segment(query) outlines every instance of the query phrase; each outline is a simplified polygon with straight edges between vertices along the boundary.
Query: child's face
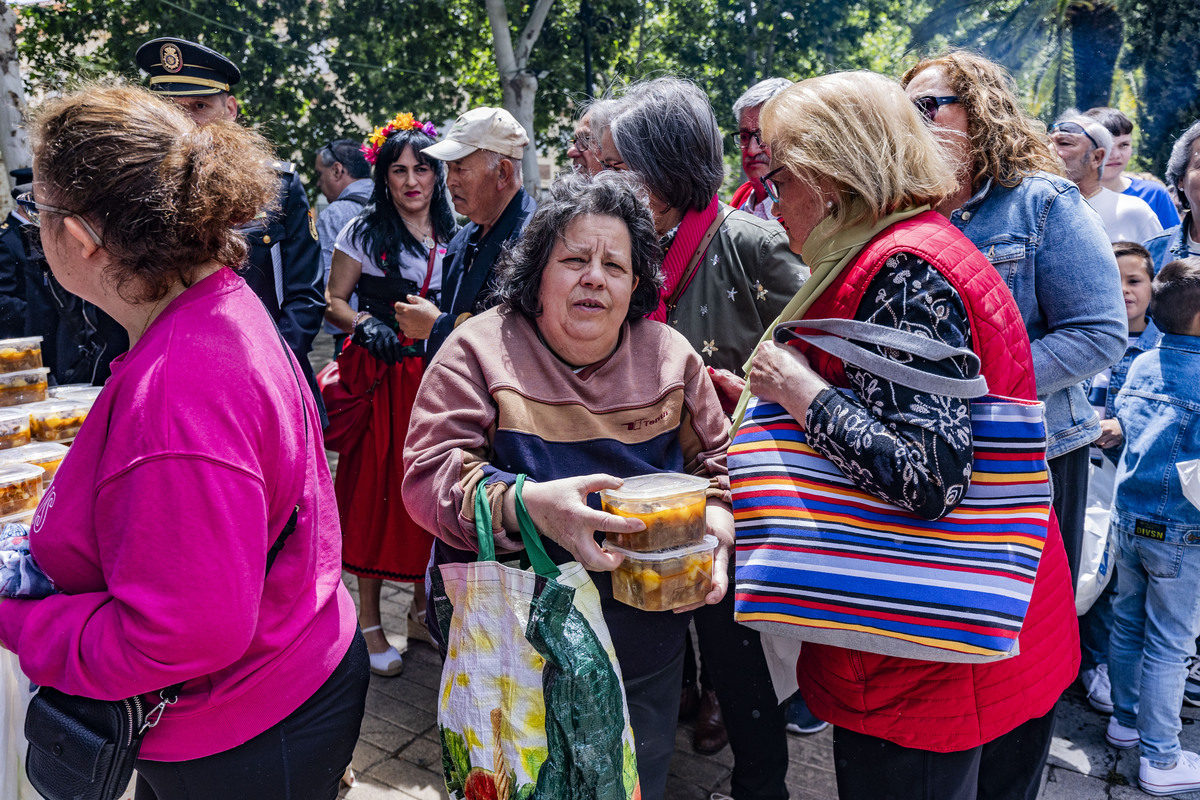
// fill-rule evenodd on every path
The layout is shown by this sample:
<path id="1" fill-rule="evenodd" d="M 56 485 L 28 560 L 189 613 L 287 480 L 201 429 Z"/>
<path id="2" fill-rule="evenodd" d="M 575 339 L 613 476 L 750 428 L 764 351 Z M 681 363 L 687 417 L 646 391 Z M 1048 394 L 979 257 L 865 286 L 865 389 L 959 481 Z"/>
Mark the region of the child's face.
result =
<path id="1" fill-rule="evenodd" d="M 1122 280 L 1123 295 L 1128 318 L 1132 322 L 1141 320 L 1145 315 L 1151 300 L 1151 280 L 1147 272 L 1144 260 L 1137 255 L 1124 255 L 1117 258 Z"/>

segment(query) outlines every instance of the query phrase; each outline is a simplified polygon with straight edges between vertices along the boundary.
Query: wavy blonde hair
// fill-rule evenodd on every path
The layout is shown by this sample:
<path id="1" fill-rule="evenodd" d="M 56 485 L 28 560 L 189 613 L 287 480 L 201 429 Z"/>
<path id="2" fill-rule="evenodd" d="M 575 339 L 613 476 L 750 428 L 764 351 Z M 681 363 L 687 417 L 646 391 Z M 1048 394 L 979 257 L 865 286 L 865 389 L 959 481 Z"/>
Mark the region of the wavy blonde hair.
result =
<path id="1" fill-rule="evenodd" d="M 866 70 L 829 74 L 799 82 L 779 93 L 765 104 L 759 121 L 771 148 L 773 166 L 783 167 L 812 186 L 821 180 L 833 186 L 833 218 L 844 228 L 869 219 L 875 221 L 895 211 L 927 204 L 934 206 L 957 189 L 955 174 L 944 149 L 896 81 Z"/>
<path id="2" fill-rule="evenodd" d="M 905 88 L 920 72 L 933 67 L 941 67 L 947 81 L 966 113 L 972 187 L 976 188 L 989 178 L 1006 187 L 1015 187 L 1026 177 L 1040 170 L 1059 175 L 1064 175 L 1063 165 L 1050 145 L 1044 124 L 1024 112 L 1016 95 L 1014 78 L 1003 67 L 976 53 L 954 49 L 936 57 L 923 59 L 904 73 L 900 82 Z"/>

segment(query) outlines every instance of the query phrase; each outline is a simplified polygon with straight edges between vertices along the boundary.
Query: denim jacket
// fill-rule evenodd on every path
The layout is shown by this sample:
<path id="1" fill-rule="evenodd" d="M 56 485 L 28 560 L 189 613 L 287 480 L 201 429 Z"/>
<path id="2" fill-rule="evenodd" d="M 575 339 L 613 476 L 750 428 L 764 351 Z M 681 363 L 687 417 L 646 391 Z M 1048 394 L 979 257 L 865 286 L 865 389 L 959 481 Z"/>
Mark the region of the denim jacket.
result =
<path id="1" fill-rule="evenodd" d="M 1169 229 L 1146 241 L 1144 245 L 1151 255 L 1156 272 L 1168 263 L 1175 260 L 1188 257 L 1190 253 L 1188 248 L 1186 232 L 1191 228 L 1192 211 L 1188 210 L 1184 215 L 1181 224 Z"/>
<path id="2" fill-rule="evenodd" d="M 1115 403 L 1119 391 L 1125 384 L 1130 367 L 1134 359 L 1141 354 L 1158 346 L 1163 336 L 1152 320 L 1147 319 L 1147 326 L 1135 339 L 1131 339 L 1124 355 L 1112 368 L 1107 387 L 1104 391 L 1105 418 L 1116 418 Z M 1120 445 L 1100 450 L 1114 465 L 1118 463 L 1124 447 L 1123 441 Z M 1094 408 L 1098 398 L 1091 396 L 1092 392 L 1085 383 L 1085 388 L 1088 392 Z M 1093 461 L 1095 456 L 1093 451 Z"/>
<path id="3" fill-rule="evenodd" d="M 1127 341 L 1127 320 L 1115 256 L 1098 215 L 1085 203 L 1073 182 L 1039 171 L 1011 189 L 990 181 L 949 218 L 993 264 L 1011 291 L 1024 318 L 1030 342 L 1039 399 L 1045 403 L 1049 458 L 1057 457 L 1089 444 L 1099 436 L 1099 417 L 1089 403 L 1081 382 L 1113 365 L 1123 355 Z"/>
<path id="4" fill-rule="evenodd" d="M 1200 512 L 1183 494 L 1176 463 L 1200 458 L 1200 385 L 1195 378 L 1200 372 L 1200 337 L 1165 334 L 1158 347 L 1140 355 L 1134 361 L 1115 403 L 1117 416 L 1125 435 L 1125 449 L 1117 470 L 1113 523 L 1120 530 L 1166 541 L 1200 543 Z"/>

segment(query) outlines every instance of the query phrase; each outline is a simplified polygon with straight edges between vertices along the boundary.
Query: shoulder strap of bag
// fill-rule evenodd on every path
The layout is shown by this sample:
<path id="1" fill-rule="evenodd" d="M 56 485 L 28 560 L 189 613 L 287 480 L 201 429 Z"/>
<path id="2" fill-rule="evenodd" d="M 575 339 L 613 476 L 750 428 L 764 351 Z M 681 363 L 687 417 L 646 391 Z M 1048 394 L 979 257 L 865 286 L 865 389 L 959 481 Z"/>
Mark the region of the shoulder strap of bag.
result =
<path id="1" fill-rule="evenodd" d="M 735 209 L 727 206 L 716 216 L 696 248 L 676 287 L 666 301 L 665 305 L 668 313 L 675 309 L 679 301 L 693 279 L 713 239 L 726 219 Z"/>
<path id="2" fill-rule="evenodd" d="M 848 363 L 866 370 L 877 376 L 912 389 L 938 395 L 967 399 L 980 397 L 988 393 L 987 381 L 980 373 L 980 359 L 970 348 L 957 348 L 921 335 L 882 325 L 847 319 L 817 319 L 786 322 L 776 326 L 772 335 L 777 342 L 784 344 L 793 339 L 799 339 Z M 956 358 L 966 359 L 969 371 L 976 377 L 964 379 L 940 376 L 892 361 L 858 345 L 854 341 L 877 345 L 934 361 Z M 807 334 L 800 331 L 809 329 L 822 332 L 818 334 Z"/>
<path id="3" fill-rule="evenodd" d="M 525 504 L 522 495 L 523 486 L 527 475 L 519 474 L 514 485 L 510 490 L 515 492 L 516 510 L 521 537 L 531 564 L 536 574 L 551 579 L 557 578 L 562 572 L 548 555 Z M 474 501 L 475 509 L 475 524 L 479 550 L 478 561 L 495 561 L 495 550 L 492 526 L 492 513 L 486 494 L 486 484 L 480 483 L 477 488 Z"/>

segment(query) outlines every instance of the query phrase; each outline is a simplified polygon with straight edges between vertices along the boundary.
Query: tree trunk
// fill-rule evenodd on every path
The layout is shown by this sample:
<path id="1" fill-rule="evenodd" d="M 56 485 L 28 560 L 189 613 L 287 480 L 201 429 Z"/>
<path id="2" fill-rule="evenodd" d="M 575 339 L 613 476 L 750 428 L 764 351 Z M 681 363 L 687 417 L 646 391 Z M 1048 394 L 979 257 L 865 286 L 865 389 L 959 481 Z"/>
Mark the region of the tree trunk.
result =
<path id="1" fill-rule="evenodd" d="M 1081 110 L 1109 104 L 1115 67 L 1123 42 L 1124 24 L 1117 10 L 1111 5 L 1099 3 L 1075 5 L 1072 9 L 1070 22 L 1074 65 L 1075 103 Z"/>
<path id="2" fill-rule="evenodd" d="M 19 69 L 16 36 L 16 17 L 8 3 L 0 1 L 0 158 L 3 162 L 3 178 L 0 182 L 1 187 L 10 187 L 8 171 L 31 166 L 32 158 L 25 125 L 25 96 Z M 0 200 L 0 213 L 6 214 L 11 205 L 11 192 L 6 188 Z"/>
<path id="3" fill-rule="evenodd" d="M 540 188 L 540 177 L 537 160 L 534 126 L 534 107 L 538 82 L 536 76 L 528 68 L 529 58 L 554 0 L 537 0 L 514 49 L 507 11 L 504 0 L 486 0 L 487 11 L 493 34 L 493 48 L 500 77 L 503 107 L 510 112 L 525 129 L 529 138 L 522 161 L 522 178 L 526 191 L 536 196 Z"/>

